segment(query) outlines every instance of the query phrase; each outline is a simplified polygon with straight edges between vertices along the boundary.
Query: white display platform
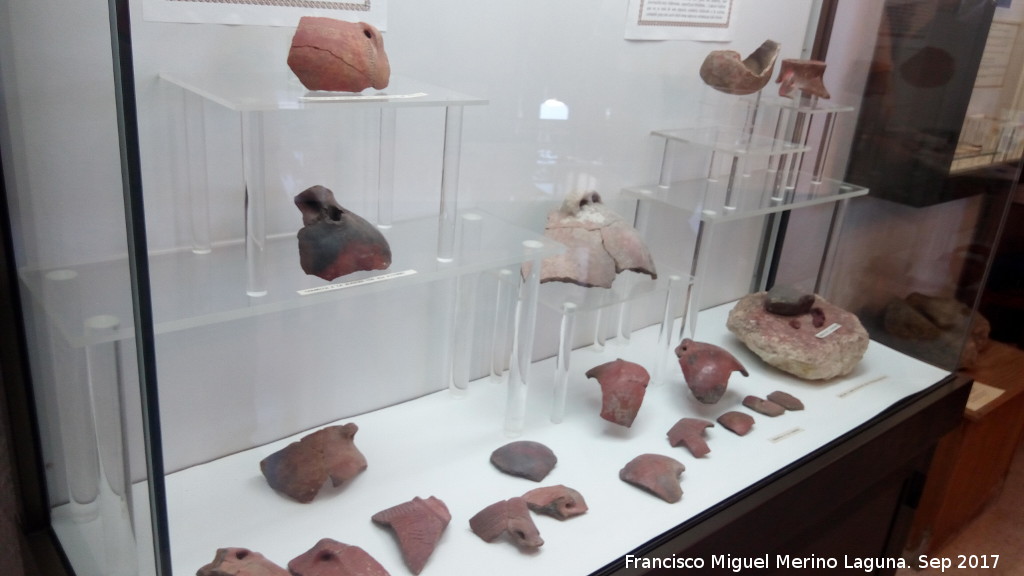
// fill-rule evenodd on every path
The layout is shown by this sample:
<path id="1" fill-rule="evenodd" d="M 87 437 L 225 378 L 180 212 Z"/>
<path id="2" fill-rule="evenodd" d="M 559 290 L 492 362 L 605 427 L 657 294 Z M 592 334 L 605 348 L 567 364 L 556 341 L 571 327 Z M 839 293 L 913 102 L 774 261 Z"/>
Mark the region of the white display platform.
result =
<path id="1" fill-rule="evenodd" d="M 488 462 L 491 451 L 512 440 L 502 435 L 505 389 L 503 383 L 486 378 L 473 383 L 464 398 L 442 391 L 415 400 L 337 422 L 354 422 L 360 427 L 354 441 L 370 463 L 367 470 L 341 488 L 324 487 L 314 501 L 303 505 L 271 490 L 259 471 L 259 460 L 309 432 L 172 474 L 166 478 L 174 574 L 191 574 L 212 560 L 218 547 L 244 547 L 260 552 L 282 567 L 325 537 L 364 548 L 393 575 L 408 574 L 391 531 L 371 523 L 373 513 L 416 497 L 436 496 L 446 502 L 453 519 L 422 574 L 477 574 L 485 565 L 489 575 L 569 575 L 590 573 L 850 431 L 902 399 L 927 389 L 949 374 L 874 342 L 851 376 L 820 383 L 802 381 L 767 366 L 726 330 L 725 322 L 732 303 L 701 312 L 699 340 L 719 344 L 734 353 L 749 370 L 750 378 L 734 372 L 727 394 L 717 405 L 703 406 L 691 397 L 673 357 L 667 383 L 651 386 L 632 428 L 627 429 L 600 419 L 600 385 L 583 375 L 589 368 L 619 357 L 645 365 L 651 373 L 657 353 L 657 326 L 635 332 L 628 347 L 609 342 L 603 351 L 577 350 L 573 358 L 565 420 L 560 424 L 550 423 L 552 359 L 534 364 L 524 439 L 546 443 L 558 457 L 557 467 L 540 483 L 502 474 Z M 561 483 L 582 493 L 590 509 L 585 515 L 565 521 L 533 515 L 545 543 L 537 552 L 523 552 L 504 539 L 488 545 L 469 530 L 468 519 L 490 503 L 520 495 L 533 488 Z M 684 464 L 682 500 L 672 505 L 619 479 L 618 472 L 632 458 L 645 452 L 672 456 Z M 752 413 L 757 423 L 748 435 L 742 438 L 718 425 L 706 431 L 711 454 L 698 460 L 685 449 L 670 447 L 665 433 L 682 416 L 712 419 L 731 409 Z M 801 398 L 807 409 L 771 418 L 751 412 L 739 404 L 746 394 L 762 396 L 779 389 Z M 142 510 L 136 521 L 145 522 Z"/>

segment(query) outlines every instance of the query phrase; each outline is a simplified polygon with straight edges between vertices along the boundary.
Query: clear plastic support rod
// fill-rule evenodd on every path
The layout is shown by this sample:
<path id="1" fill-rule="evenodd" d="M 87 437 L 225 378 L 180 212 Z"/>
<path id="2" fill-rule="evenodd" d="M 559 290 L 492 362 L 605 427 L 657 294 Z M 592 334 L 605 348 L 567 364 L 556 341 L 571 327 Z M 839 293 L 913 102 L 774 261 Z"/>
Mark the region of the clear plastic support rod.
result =
<path id="1" fill-rule="evenodd" d="M 824 127 L 823 127 L 813 174 L 812 182 L 816 184 L 820 184 L 823 178 L 823 174 L 829 151 L 835 123 L 835 112 L 830 112 L 826 114 Z"/>
<path id="2" fill-rule="evenodd" d="M 658 186 L 662 188 L 668 188 L 671 183 L 673 169 L 671 151 L 671 139 L 665 138 L 662 161 L 659 176 Z"/>
<path id="3" fill-rule="evenodd" d="M 449 390 L 458 395 L 465 394 L 469 386 L 474 337 L 474 324 L 479 273 L 471 272 L 457 276 L 456 281 L 453 324 L 451 371 L 449 382 Z M 462 224 L 460 244 L 460 260 L 465 260 L 480 244 L 482 220 L 479 214 L 467 213 L 462 215 Z"/>
<path id="4" fill-rule="evenodd" d="M 447 262 L 454 259 L 456 219 L 458 208 L 459 174 L 459 162 L 461 150 L 463 106 L 448 106 L 446 109 L 442 166 L 437 257 L 438 261 Z"/>
<path id="5" fill-rule="evenodd" d="M 495 319 L 492 329 L 492 344 L 490 374 L 492 379 L 500 380 L 508 366 L 510 352 L 508 348 L 508 336 L 511 323 L 511 315 L 514 310 L 513 270 L 508 269 L 501 269 L 496 280 Z"/>
<path id="6" fill-rule="evenodd" d="M 678 300 L 683 289 L 688 284 L 679 275 L 670 275 L 668 280 L 663 311 L 662 321 L 659 329 L 658 342 L 658 358 L 652 380 L 655 385 L 665 382 L 667 378 L 668 363 L 677 342 L 673 338 L 673 330 Z M 683 322 L 685 325 L 685 315 L 688 302 L 682 302 Z M 686 294 L 690 294 L 687 289 Z"/>
<path id="7" fill-rule="evenodd" d="M 211 252 L 211 242 L 209 216 L 208 178 L 206 152 L 205 120 L 203 99 L 198 95 L 188 90 L 183 90 L 187 167 L 189 191 L 188 197 L 192 240 L 192 252 L 198 254 L 206 254 Z"/>
<path id="8" fill-rule="evenodd" d="M 263 116 L 262 112 L 242 112 L 242 130 L 243 168 L 245 184 L 245 209 L 246 215 L 245 246 L 247 273 L 246 292 L 249 296 L 257 297 L 267 295 L 266 262 L 266 203 L 264 161 Z"/>
<path id="9" fill-rule="evenodd" d="M 531 262 L 528 274 L 522 279 L 516 313 L 516 324 L 507 390 L 506 411 L 504 430 L 506 435 L 512 437 L 521 435 L 525 425 L 526 406 L 528 385 L 536 320 L 536 314 L 539 292 L 539 281 L 542 258 L 540 249 L 544 246 L 541 242 L 534 240 L 523 241 L 524 251 L 524 260 Z"/>
<path id="10" fill-rule="evenodd" d="M 563 304 L 559 340 L 559 345 L 556 362 L 551 420 L 554 423 L 561 423 L 564 418 L 568 387 L 569 371 L 575 327 L 576 305 L 567 301 Z"/>
<path id="11" fill-rule="evenodd" d="M 382 107 L 380 110 L 378 163 L 377 226 L 386 229 L 393 225 L 395 166 L 396 118 L 396 107 Z"/>
<path id="12" fill-rule="evenodd" d="M 692 285 L 688 292 L 687 298 L 688 302 L 687 320 L 682 323 L 680 329 L 680 339 L 687 335 L 687 328 L 690 338 L 695 336 L 702 289 L 705 279 L 708 258 L 702 252 L 704 245 L 712 246 L 711 238 L 713 231 L 713 226 L 702 219 L 699 224 L 694 248 L 690 274 L 692 279 Z"/>
<path id="13" fill-rule="evenodd" d="M 834 203 L 832 217 L 830 223 L 815 284 L 815 293 L 825 295 L 829 293 L 833 266 L 838 240 L 849 201 L 848 197 Z"/>

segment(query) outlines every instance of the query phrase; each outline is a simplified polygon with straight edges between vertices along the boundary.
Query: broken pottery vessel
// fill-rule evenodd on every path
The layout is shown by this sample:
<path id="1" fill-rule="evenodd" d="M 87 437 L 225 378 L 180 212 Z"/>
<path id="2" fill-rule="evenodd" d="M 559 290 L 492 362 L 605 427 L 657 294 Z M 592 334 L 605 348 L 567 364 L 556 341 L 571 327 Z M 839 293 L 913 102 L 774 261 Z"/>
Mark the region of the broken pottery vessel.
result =
<path id="1" fill-rule="evenodd" d="M 717 50 L 709 53 L 702 64 L 699 73 L 704 82 L 718 91 L 735 95 L 751 94 L 760 90 L 767 84 L 771 77 L 780 46 L 777 42 L 769 39 L 742 61 L 739 53 L 731 50 Z"/>
<path id="2" fill-rule="evenodd" d="M 323 538 L 314 547 L 289 562 L 288 568 L 292 576 L 390 576 L 380 563 L 360 547 L 342 543 L 328 538 Z"/>
<path id="3" fill-rule="evenodd" d="M 584 514 L 588 509 L 586 502 L 578 491 L 563 485 L 556 485 L 533 489 L 524 494 L 522 498 L 527 504 L 529 509 L 534 512 L 554 517 L 563 520 Z"/>
<path id="4" fill-rule="evenodd" d="M 703 419 L 693 418 L 681 418 L 667 433 L 670 444 L 674 447 L 683 446 L 689 450 L 694 457 L 700 458 L 706 455 L 711 451 L 704 437 L 706 428 L 715 426 L 712 422 Z"/>
<path id="5" fill-rule="evenodd" d="M 311 502 L 328 478 L 337 486 L 354 477 L 367 468 L 367 460 L 354 444 L 354 436 L 358 430 L 357 424 L 349 423 L 341 426 L 331 426 L 310 434 L 263 459 L 260 463 L 260 468 L 268 483 L 275 490 L 285 494 L 302 503 Z"/>
<path id="6" fill-rule="evenodd" d="M 673 458 L 658 454 L 642 454 L 629 462 L 619 472 L 620 479 L 628 483 L 643 489 L 670 503 L 678 502 L 682 496 L 682 489 L 680 483 L 680 477 L 685 468 L 683 464 Z"/>
<path id="7" fill-rule="evenodd" d="M 794 92 L 798 91 L 810 96 L 816 96 L 823 99 L 829 99 L 830 95 L 823 83 L 823 76 L 826 66 L 825 62 L 816 60 L 796 59 L 784 59 L 781 63 L 779 76 L 776 81 L 779 85 L 779 96 L 793 98 Z"/>
<path id="8" fill-rule="evenodd" d="M 728 351 L 720 347 L 709 343 L 698 342 L 686 338 L 676 347 L 675 351 L 687 385 L 696 399 L 705 404 L 716 404 L 725 393 L 731 373 L 737 371 L 748 377 L 748 373 L 741 363 Z"/>
<path id="9" fill-rule="evenodd" d="M 361 22 L 356 23 L 321 17 L 301 17 L 290 47 L 287 64 L 307 89 L 317 91 L 332 91 L 359 92 L 370 87 L 380 90 L 388 87 L 390 75 L 390 65 L 384 49 L 382 35 L 374 26 Z"/>
<path id="10" fill-rule="evenodd" d="M 444 531 L 451 519 L 450 513 L 443 501 L 431 496 L 426 499 L 416 497 L 412 500 L 381 511 L 372 516 L 372 521 L 378 524 L 390 527 L 395 533 L 406 565 L 413 574 L 419 574 L 434 551 Z"/>
<path id="11" fill-rule="evenodd" d="M 593 191 L 578 191 L 568 194 L 560 207 L 549 214 L 544 235 L 565 245 L 567 249 L 563 254 L 550 257 L 541 262 L 540 282 L 558 281 L 577 284 L 581 286 L 610 288 L 618 273 L 627 270 L 645 274 L 657 279 L 655 266 L 647 247 L 635 229 L 617 214 L 603 204 L 598 193 Z"/>
<path id="12" fill-rule="evenodd" d="M 262 554 L 243 548 L 231 547 L 233 548 L 221 548 L 216 551 L 214 560 L 197 571 L 197 576 L 290 576 L 289 572 L 265 558 Z"/>
<path id="13" fill-rule="evenodd" d="M 627 427 L 631 426 L 641 406 L 650 378 L 648 371 L 638 364 L 619 359 L 592 368 L 585 373 L 586 377 L 597 379 L 602 389 L 602 404 L 601 417 L 616 424 Z"/>
<path id="14" fill-rule="evenodd" d="M 294 197 L 294 203 L 302 214 L 304 227 L 297 233 L 301 267 L 305 273 L 330 281 L 340 276 L 363 270 L 382 270 L 390 267 L 392 256 L 388 242 L 377 228 L 358 215 L 341 207 L 334 198 L 333 192 L 325 187 L 317 185 L 307 189 Z"/>
<path id="15" fill-rule="evenodd" d="M 849 374 L 861 359 L 868 348 L 869 337 L 856 315 L 817 297 L 810 313 L 799 316 L 782 316 L 765 311 L 765 291 L 741 297 L 729 314 L 726 327 L 752 351 L 768 364 L 802 378 L 810 380 L 823 380 Z"/>
<path id="16" fill-rule="evenodd" d="M 499 501 L 485 508 L 472 517 L 469 521 L 471 529 L 474 533 L 486 542 L 493 542 L 505 532 L 517 547 L 527 549 L 540 547 L 544 543 L 536 526 L 533 521 L 526 501 L 519 497 L 514 497 L 507 500 Z"/>
<path id="17" fill-rule="evenodd" d="M 717 422 L 721 424 L 729 430 L 740 436 L 745 436 L 752 428 L 754 424 L 754 418 L 748 414 L 736 411 L 730 411 L 723 414 L 717 418 Z"/>
<path id="18" fill-rule="evenodd" d="M 493 465 L 505 473 L 539 482 L 553 469 L 557 462 L 557 457 L 548 447 L 540 443 L 532 441 L 516 441 L 505 445 L 493 451 L 490 460 Z"/>
<path id="19" fill-rule="evenodd" d="M 758 413 L 771 417 L 776 417 L 782 415 L 785 411 L 784 407 L 770 400 L 766 400 L 753 395 L 748 395 L 743 399 L 742 404 Z"/>
<path id="20" fill-rule="evenodd" d="M 789 411 L 798 411 L 804 409 L 804 405 L 801 400 L 783 391 L 774 391 L 767 395 L 767 399 L 781 406 Z"/>

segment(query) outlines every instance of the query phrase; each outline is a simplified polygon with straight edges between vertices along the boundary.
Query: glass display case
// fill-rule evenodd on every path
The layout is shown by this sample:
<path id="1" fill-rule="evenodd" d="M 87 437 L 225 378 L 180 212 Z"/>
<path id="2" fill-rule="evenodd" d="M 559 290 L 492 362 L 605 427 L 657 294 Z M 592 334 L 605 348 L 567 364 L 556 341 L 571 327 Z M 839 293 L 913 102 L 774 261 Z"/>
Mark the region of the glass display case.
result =
<path id="1" fill-rule="evenodd" d="M 919 480 L 935 441 L 961 409 L 968 387 L 954 374 L 983 277 L 969 264 L 988 260 L 982 225 L 1003 211 L 1018 168 L 1013 153 L 982 173 L 957 165 L 986 184 L 985 201 L 929 214 L 908 206 L 889 216 L 931 248 L 916 275 L 885 266 L 885 286 L 863 270 L 881 259 L 874 186 L 845 168 L 850 145 L 864 136 L 856 50 L 845 44 L 836 19 L 826 78 L 834 97 L 774 97 L 774 84 L 746 96 L 714 92 L 696 74 L 709 45 L 693 41 L 639 42 L 623 40 L 619 11 L 577 2 L 477 9 L 452 4 L 390 6 L 385 36 L 393 73 L 387 88 L 345 94 L 306 90 L 285 62 L 295 27 L 157 21 L 147 17 L 148 0 L 111 0 L 56 12 L 56 4 L 3 2 L 3 168 L 10 237 L 51 528 L 74 574 L 214 574 L 212 563 L 248 563 L 301 573 L 304 553 L 317 561 L 355 556 L 391 573 L 464 574 L 486 567 L 495 574 L 642 574 L 655 562 L 687 557 L 730 571 L 732 557 L 754 560 L 770 553 L 898 558 L 907 506 L 903 487 Z M 596 190 L 648 246 L 658 272 L 619 271 L 608 288 L 541 279 L 542 262 L 574 250 L 545 233 L 542 215 L 579 190 Z M 863 322 L 865 348 L 841 374 L 809 378 L 776 366 L 742 342 L 730 319 L 741 303 L 787 286 L 816 304 L 783 322 L 793 330 L 814 328 L 810 335 L 827 345 Z M 387 264 L 328 278 L 306 270 L 307 190 L 331 189 L 334 198 L 316 206 L 334 223 L 357 215 L 388 247 Z M 960 302 L 969 318 L 943 335 L 943 356 L 887 338 L 875 299 L 851 295 L 858 282 Z M 808 23 L 833 18 L 814 2 L 789 3 L 783 18 L 779 2 L 738 4 L 731 45 L 741 50 L 768 33 L 783 46 L 779 60 L 805 58 Z M 701 400 L 688 387 L 685 338 L 723 350 L 740 364 L 713 402 Z M 620 361 L 640 367 L 646 378 L 624 398 L 612 399 L 596 369 Z M 504 472 L 502 447 L 537 449 L 555 456 L 535 478 Z M 560 521 L 556 503 L 535 504 L 536 488 L 567 486 L 577 508 Z M 544 42 L 495 36 L 510 23 L 533 23 Z M 705 423 L 699 442 L 672 439 L 681 420 Z M 653 483 L 632 476 L 651 456 L 669 469 Z M 627 424 L 605 417 L 615 402 L 634 403 Z M 770 395 L 789 408 L 772 414 L 753 407 Z M 769 528 L 798 512 L 807 527 Z M 882 526 L 884 535 L 860 538 L 857 526 Z M 729 413 L 754 424 L 744 431 L 730 423 Z M 850 509 L 872 511 L 864 523 Z M 592 24 L 565 27 L 570 17 Z"/>

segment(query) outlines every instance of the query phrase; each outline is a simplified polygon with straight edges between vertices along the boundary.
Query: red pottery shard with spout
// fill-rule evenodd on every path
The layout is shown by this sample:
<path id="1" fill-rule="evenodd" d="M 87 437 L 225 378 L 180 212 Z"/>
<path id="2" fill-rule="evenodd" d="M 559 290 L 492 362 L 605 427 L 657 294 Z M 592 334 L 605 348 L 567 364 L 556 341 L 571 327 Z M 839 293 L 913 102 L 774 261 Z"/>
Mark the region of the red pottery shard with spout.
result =
<path id="1" fill-rule="evenodd" d="M 704 437 L 706 428 L 715 426 L 712 422 L 706 420 L 695 418 L 682 418 L 669 430 L 667 434 L 670 444 L 675 447 L 683 446 L 689 450 L 694 457 L 700 458 L 706 455 L 711 451 Z"/>
<path id="2" fill-rule="evenodd" d="M 683 464 L 670 457 L 657 454 L 642 454 L 629 462 L 619 473 L 620 479 L 628 483 L 643 489 L 670 503 L 678 502 L 682 496 L 682 489 L 680 483 L 680 477 L 685 468 Z"/>
<path id="3" fill-rule="evenodd" d="M 354 436 L 358 430 L 357 424 L 349 423 L 342 426 L 331 426 L 310 434 L 263 459 L 260 463 L 260 468 L 269 485 L 275 490 L 303 503 L 311 502 L 329 477 L 334 487 L 354 477 L 367 468 L 367 460 L 354 444 Z"/>
<path id="4" fill-rule="evenodd" d="M 233 547 L 217 549 L 214 560 L 197 571 L 197 576 L 290 576 L 289 572 L 265 558 L 262 554 L 244 548 Z"/>
<path id="5" fill-rule="evenodd" d="M 332 191 L 322 186 L 317 185 L 309 188 L 294 197 L 294 203 L 302 214 L 304 227 L 297 232 L 301 268 L 305 273 L 330 281 L 338 277 L 362 270 L 384 270 L 390 266 L 392 257 L 388 242 L 378 229 L 363 218 L 339 205 L 335 199 Z"/>
<path id="6" fill-rule="evenodd" d="M 359 92 L 370 87 L 380 90 L 388 87 L 390 76 L 390 65 L 384 49 L 382 35 L 374 26 L 363 22 L 356 23 L 321 17 L 301 17 L 294 35 L 288 55 L 287 64 L 307 89 L 317 91 L 334 91 Z"/>
<path id="7" fill-rule="evenodd" d="M 823 83 L 823 76 L 826 66 L 825 62 L 816 60 L 794 59 L 784 59 L 781 64 L 779 76 L 776 81 L 779 85 L 779 96 L 793 98 L 794 92 L 799 91 L 811 96 L 816 96 L 823 99 L 829 99 L 830 95 Z"/>
<path id="8" fill-rule="evenodd" d="M 642 404 L 650 378 L 648 371 L 642 365 L 620 359 L 595 366 L 586 372 L 586 377 L 597 379 L 602 389 L 602 404 L 601 417 L 616 424 L 627 427 L 631 426 Z"/>
<path id="9" fill-rule="evenodd" d="M 512 542 L 518 547 L 527 549 L 540 547 L 544 543 L 536 526 L 533 521 L 526 501 L 519 497 L 516 497 L 494 503 L 480 511 L 469 520 L 471 530 L 486 542 L 494 542 L 503 534 L 507 533 Z"/>
<path id="10" fill-rule="evenodd" d="M 696 399 L 705 404 L 716 404 L 725 393 L 731 373 L 735 371 L 739 372 L 744 376 L 748 376 L 746 369 L 732 354 L 720 347 L 709 343 L 697 342 L 687 338 L 676 347 L 675 351 L 687 385 Z"/>
<path id="11" fill-rule="evenodd" d="M 419 574 L 434 551 L 444 531 L 451 519 L 450 513 L 443 501 L 431 496 L 426 499 L 417 497 L 412 500 L 384 510 L 372 516 L 372 521 L 391 528 L 397 537 L 404 561 L 412 574 Z"/>
<path id="12" fill-rule="evenodd" d="M 769 39 L 742 61 L 739 53 L 731 50 L 718 50 L 710 52 L 702 64 L 699 73 L 703 81 L 714 89 L 724 93 L 736 95 L 747 95 L 761 90 L 770 80 L 780 48 L 778 43 Z"/>
<path id="13" fill-rule="evenodd" d="M 288 568 L 292 576 L 390 576 L 383 566 L 362 548 L 342 543 L 328 538 L 323 538 L 314 547 L 289 562 Z"/>

